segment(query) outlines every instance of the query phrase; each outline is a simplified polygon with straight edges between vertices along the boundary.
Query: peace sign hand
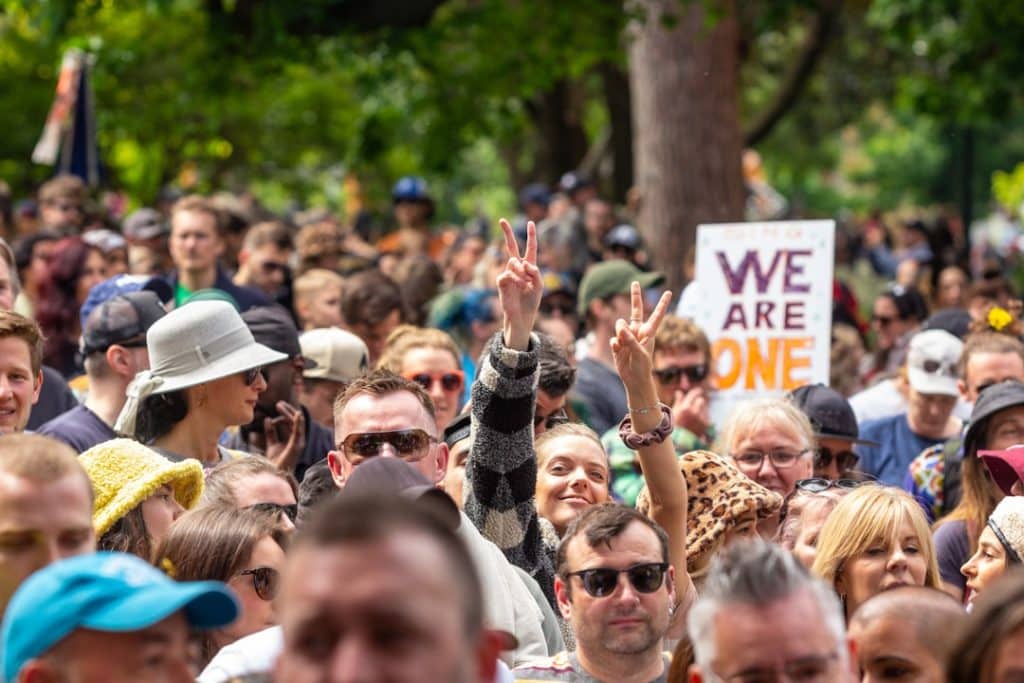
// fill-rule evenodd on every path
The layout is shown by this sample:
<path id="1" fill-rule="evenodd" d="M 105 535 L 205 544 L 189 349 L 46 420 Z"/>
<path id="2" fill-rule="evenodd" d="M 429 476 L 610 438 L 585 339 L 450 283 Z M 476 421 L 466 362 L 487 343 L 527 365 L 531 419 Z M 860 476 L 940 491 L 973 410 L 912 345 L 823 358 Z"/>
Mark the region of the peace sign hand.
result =
<path id="1" fill-rule="evenodd" d="M 507 251 L 510 257 L 503 272 L 499 275 L 496 281 L 500 303 L 504 317 L 504 342 L 507 347 L 516 350 L 526 350 L 543 293 L 543 284 L 537 264 L 537 241 L 535 224 L 531 221 L 527 223 L 527 237 L 525 255 L 521 257 L 519 247 L 510 224 L 506 219 L 500 219 L 500 225 L 504 234 Z"/>
<path id="2" fill-rule="evenodd" d="M 652 362 L 655 336 L 668 309 L 672 295 L 669 291 L 664 292 L 651 315 L 645 322 L 643 318 L 643 301 L 641 287 L 635 280 L 631 285 L 631 316 L 628 322 L 622 319 L 616 320 L 615 335 L 611 340 L 611 348 L 618 373 L 628 392 L 645 390 L 653 385 Z"/>

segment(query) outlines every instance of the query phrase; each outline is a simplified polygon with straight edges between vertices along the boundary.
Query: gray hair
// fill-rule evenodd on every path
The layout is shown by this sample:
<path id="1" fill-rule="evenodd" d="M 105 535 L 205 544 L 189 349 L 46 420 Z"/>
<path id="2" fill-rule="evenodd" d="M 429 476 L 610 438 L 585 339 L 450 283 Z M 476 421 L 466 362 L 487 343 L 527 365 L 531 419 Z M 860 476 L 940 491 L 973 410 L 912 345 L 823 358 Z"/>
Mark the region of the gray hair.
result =
<path id="1" fill-rule="evenodd" d="M 813 449 L 817 445 L 812 426 L 807 416 L 789 398 L 779 397 L 764 397 L 749 400 L 736 405 L 727 416 L 715 444 L 715 452 L 731 457 L 738 442 L 748 434 L 767 424 L 791 433 L 801 442 L 803 449 Z"/>
<path id="2" fill-rule="evenodd" d="M 711 673 L 711 664 L 715 656 L 715 618 L 721 610 L 732 604 L 763 606 L 796 594 L 809 592 L 817 604 L 829 631 L 835 640 L 840 667 L 846 669 L 847 657 L 844 615 L 840 602 L 833 589 L 809 573 L 792 554 L 775 545 L 762 541 L 733 543 L 722 551 L 713 562 L 699 599 L 689 612 L 687 620 L 688 634 L 692 643 L 696 662 L 704 672 Z"/>

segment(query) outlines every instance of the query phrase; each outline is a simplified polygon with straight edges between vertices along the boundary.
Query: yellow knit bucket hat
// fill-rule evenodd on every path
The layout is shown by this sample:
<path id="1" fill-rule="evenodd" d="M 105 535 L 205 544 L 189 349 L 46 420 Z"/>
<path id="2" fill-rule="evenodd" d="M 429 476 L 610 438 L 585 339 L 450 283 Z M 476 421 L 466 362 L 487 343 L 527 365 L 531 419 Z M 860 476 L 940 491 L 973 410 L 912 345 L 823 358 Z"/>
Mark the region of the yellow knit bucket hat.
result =
<path id="1" fill-rule="evenodd" d="M 186 509 L 194 508 L 203 493 L 204 481 L 202 465 L 195 459 L 172 462 L 144 445 L 129 439 L 119 438 L 100 443 L 81 454 L 79 460 L 89 476 L 95 492 L 93 522 L 97 536 L 104 534 L 121 518 L 153 494 L 163 485 L 171 484 L 176 501 Z"/>

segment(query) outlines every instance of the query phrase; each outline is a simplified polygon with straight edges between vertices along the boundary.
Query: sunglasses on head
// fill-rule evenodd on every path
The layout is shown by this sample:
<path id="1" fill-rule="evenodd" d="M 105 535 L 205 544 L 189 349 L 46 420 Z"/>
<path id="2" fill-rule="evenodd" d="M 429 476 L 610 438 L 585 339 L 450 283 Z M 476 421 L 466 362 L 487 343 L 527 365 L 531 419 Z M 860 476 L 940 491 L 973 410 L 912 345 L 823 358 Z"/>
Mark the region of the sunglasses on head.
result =
<path id="1" fill-rule="evenodd" d="M 831 480 L 820 477 L 815 477 L 798 480 L 795 484 L 796 489 L 813 493 L 819 493 L 832 488 L 849 489 L 854 489 L 864 484 L 872 483 L 873 482 L 843 478 L 836 480 Z"/>
<path id="2" fill-rule="evenodd" d="M 691 383 L 697 383 L 705 380 L 708 375 L 708 366 L 704 364 L 689 366 L 671 366 L 653 371 L 653 373 L 660 383 L 664 385 L 676 385 L 684 374 Z"/>
<path id="3" fill-rule="evenodd" d="M 449 371 L 442 373 L 432 373 L 424 372 L 407 374 L 406 378 L 421 385 L 425 390 L 429 391 L 435 383 L 440 383 L 442 390 L 449 393 L 453 393 L 462 390 L 464 383 L 464 373 L 461 371 Z"/>
<path id="4" fill-rule="evenodd" d="M 814 461 L 814 468 L 821 468 L 829 467 L 834 459 L 840 472 L 845 472 L 854 468 L 859 463 L 859 456 L 851 451 L 842 451 L 834 452 L 828 448 L 822 447 L 815 452 Z"/>
<path id="5" fill-rule="evenodd" d="M 270 601 L 275 598 L 278 591 L 280 574 L 276 569 L 269 567 L 256 567 L 258 568 L 248 569 L 239 572 L 239 576 L 251 576 L 254 590 L 259 598 L 265 601 Z"/>
<path id="6" fill-rule="evenodd" d="M 608 568 L 599 568 L 583 570 L 568 574 L 569 577 L 578 576 L 585 590 L 590 596 L 599 598 L 611 595 L 617 587 L 619 575 L 625 573 L 634 589 L 641 593 L 652 593 L 656 591 L 662 586 L 665 573 L 668 567 L 668 563 L 647 563 L 635 565 L 625 570 L 619 570 Z"/>
<path id="7" fill-rule="evenodd" d="M 353 433 L 346 437 L 338 446 L 350 460 L 353 456 L 357 458 L 367 458 L 379 455 L 384 444 L 388 444 L 397 452 L 398 456 L 407 461 L 417 461 L 424 457 L 430 445 L 435 439 L 422 429 L 409 429 L 396 431 L 361 433 Z"/>
<path id="8" fill-rule="evenodd" d="M 252 386 L 256 381 L 258 376 L 264 376 L 264 367 L 261 366 L 247 370 L 243 374 L 243 379 L 246 386 Z"/>
<path id="9" fill-rule="evenodd" d="M 288 504 L 286 505 L 268 502 L 261 502 L 250 505 L 245 508 L 267 513 L 279 514 L 283 513 L 293 523 L 297 520 L 298 504 Z"/>

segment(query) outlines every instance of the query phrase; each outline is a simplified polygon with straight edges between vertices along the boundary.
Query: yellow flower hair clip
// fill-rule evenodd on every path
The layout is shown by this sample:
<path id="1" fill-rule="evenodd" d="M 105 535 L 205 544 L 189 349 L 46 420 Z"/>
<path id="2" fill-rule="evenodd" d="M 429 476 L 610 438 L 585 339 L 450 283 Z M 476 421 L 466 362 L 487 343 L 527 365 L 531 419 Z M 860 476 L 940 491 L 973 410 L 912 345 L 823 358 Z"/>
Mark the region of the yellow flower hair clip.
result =
<path id="1" fill-rule="evenodd" d="M 997 331 L 1001 331 L 1013 322 L 1014 318 L 1008 311 L 1001 307 L 996 306 L 989 310 L 987 317 L 987 322 L 991 328 Z"/>
<path id="2" fill-rule="evenodd" d="M 160 563 L 160 567 L 164 572 L 167 576 L 173 579 L 176 578 L 177 571 L 174 564 L 170 558 L 164 557 Z"/>

